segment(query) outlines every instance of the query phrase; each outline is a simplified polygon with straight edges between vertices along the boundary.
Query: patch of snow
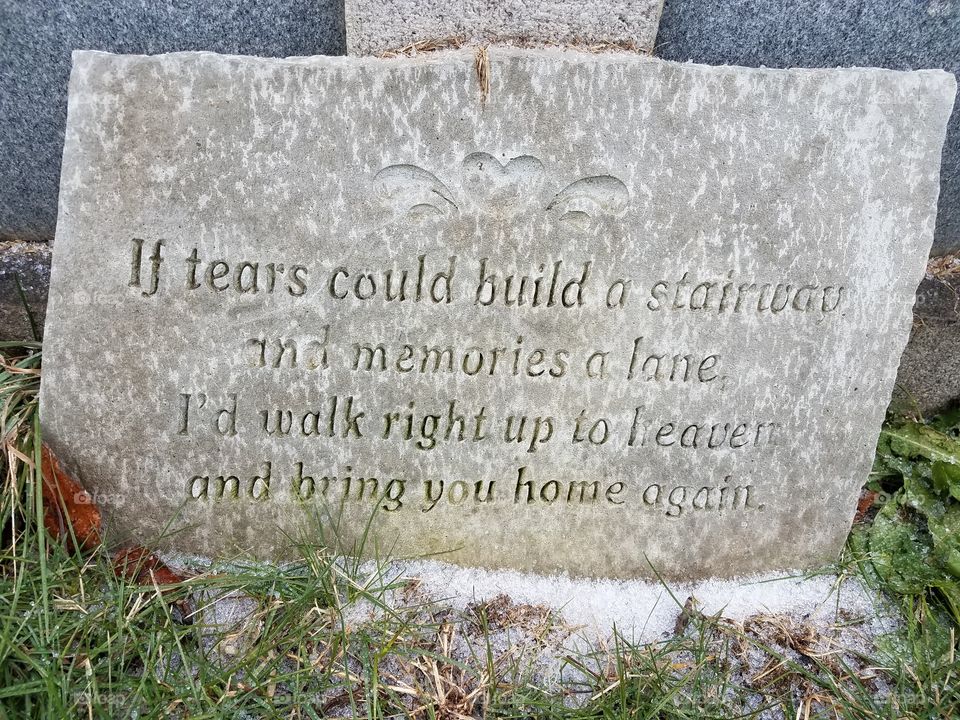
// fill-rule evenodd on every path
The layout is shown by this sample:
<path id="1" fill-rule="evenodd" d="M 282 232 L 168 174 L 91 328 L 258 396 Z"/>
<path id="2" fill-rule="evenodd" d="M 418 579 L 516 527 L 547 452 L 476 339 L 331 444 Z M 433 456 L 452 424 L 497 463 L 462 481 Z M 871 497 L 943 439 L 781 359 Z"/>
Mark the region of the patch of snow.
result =
<path id="1" fill-rule="evenodd" d="M 755 614 L 785 614 L 820 625 L 837 622 L 838 617 L 861 617 L 875 624 L 877 633 L 890 632 L 897 625 L 879 598 L 855 578 L 841 578 L 830 574 L 807 576 L 774 573 L 731 580 L 712 579 L 694 583 L 666 585 L 645 580 L 597 580 L 574 578 L 562 575 L 546 576 L 511 571 L 468 568 L 432 561 L 393 562 L 388 572 L 394 575 L 419 579 L 425 593 L 461 609 L 471 602 L 488 600 L 505 593 L 516 603 L 547 606 L 558 612 L 567 623 L 582 628 L 583 634 L 604 637 L 615 627 L 627 639 L 637 643 L 656 641 L 670 635 L 683 605 L 689 597 L 695 598 L 702 613 L 708 616 L 717 614 L 740 623 Z"/>

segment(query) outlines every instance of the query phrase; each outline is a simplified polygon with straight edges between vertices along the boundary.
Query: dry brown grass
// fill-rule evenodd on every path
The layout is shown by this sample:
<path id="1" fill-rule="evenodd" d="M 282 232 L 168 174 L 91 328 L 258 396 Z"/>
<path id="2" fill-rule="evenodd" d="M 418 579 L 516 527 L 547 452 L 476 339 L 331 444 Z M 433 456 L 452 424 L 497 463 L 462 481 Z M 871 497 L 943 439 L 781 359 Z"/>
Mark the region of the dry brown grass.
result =
<path id="1" fill-rule="evenodd" d="M 927 274 L 943 281 L 955 278 L 960 277 L 960 251 L 935 257 L 930 259 L 927 265 Z"/>
<path id="2" fill-rule="evenodd" d="M 400 48 L 388 50 L 380 53 L 379 57 L 387 59 L 401 57 L 414 57 L 421 54 L 445 50 L 452 50 L 459 49 L 464 46 L 465 40 L 463 37 L 455 36 L 448 37 L 422 40 L 414 42 Z"/>
<path id="3" fill-rule="evenodd" d="M 645 50 L 632 41 L 595 41 L 576 38 L 566 44 L 535 41 L 523 36 L 513 36 L 499 35 L 496 39 L 496 45 L 526 49 L 565 49 L 596 54 L 616 52 L 624 52 L 648 56 L 652 54 L 650 50 Z M 456 50 L 468 45 L 476 45 L 487 48 L 491 43 L 469 40 L 463 36 L 448 36 L 417 41 L 399 48 L 382 51 L 378 57 L 387 59 L 401 57 L 414 57 L 421 54 L 446 50 Z"/>
<path id="4" fill-rule="evenodd" d="M 490 89 L 490 65 L 488 51 L 486 46 L 481 46 L 476 49 L 475 54 L 475 70 L 480 90 L 481 105 L 485 104 L 488 98 Z"/>

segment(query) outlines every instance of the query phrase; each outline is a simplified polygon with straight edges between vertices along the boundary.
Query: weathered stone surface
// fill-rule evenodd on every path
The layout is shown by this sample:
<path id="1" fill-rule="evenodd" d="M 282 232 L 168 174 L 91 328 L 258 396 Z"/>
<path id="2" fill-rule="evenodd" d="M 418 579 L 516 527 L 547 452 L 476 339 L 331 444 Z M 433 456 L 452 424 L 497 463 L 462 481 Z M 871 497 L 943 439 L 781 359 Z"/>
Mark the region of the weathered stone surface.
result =
<path id="1" fill-rule="evenodd" d="M 457 39 L 470 43 L 503 43 L 524 45 L 619 45 L 647 52 L 652 51 L 663 0 L 621 0 L 600 4 L 586 0 L 465 0 L 453 3 L 442 0 L 345 0 L 345 15 L 347 52 L 352 55 L 375 55 L 405 47 L 413 43 Z"/>
<path id="2" fill-rule="evenodd" d="M 153 539 L 178 515 L 162 544 L 194 552 L 283 556 L 288 536 L 341 541 L 349 549 L 372 519 L 366 552 L 436 553 L 460 563 L 613 576 L 650 575 L 648 561 L 671 578 L 737 574 L 825 562 L 842 547 L 890 395 L 932 236 L 939 156 L 956 82 L 943 72 L 745 70 L 665 63 L 631 55 L 492 49 L 482 93 L 472 51 L 396 60 L 317 58 L 281 61 L 193 54 L 133 58 L 81 52 L 75 56 L 41 395 L 45 437 L 100 499 L 114 538 Z"/>
<path id="3" fill-rule="evenodd" d="M 913 328 L 899 368 L 893 406 L 896 411 L 930 416 L 945 409 L 960 398 L 960 273 L 942 278 L 928 276 L 921 282 L 917 295 Z"/>
<path id="4" fill-rule="evenodd" d="M 176 50 L 199 50 L 272 56 L 339 54 L 344 53 L 343 5 L 337 0 L 182 0 L 171 2 L 141 0 L 0 0 L 0 159 L 0 240 L 16 239 L 48 242 L 54 237 L 71 52 L 75 49 L 93 49 L 127 53 L 157 53 Z"/>
<path id="5" fill-rule="evenodd" d="M 50 249 L 48 245 L 38 243 L 0 242 L 0 340 L 33 340 L 42 337 L 50 272 Z"/>
<path id="6" fill-rule="evenodd" d="M 658 56 L 671 60 L 759 67 L 881 67 L 901 70 L 940 68 L 955 74 L 960 71 L 960 3 L 949 0 L 930 0 L 910 2 L 899 0 L 665 0 L 655 51 Z M 955 107 L 949 126 L 942 163 L 941 190 L 934 246 L 935 255 L 960 249 L 960 110 Z"/>

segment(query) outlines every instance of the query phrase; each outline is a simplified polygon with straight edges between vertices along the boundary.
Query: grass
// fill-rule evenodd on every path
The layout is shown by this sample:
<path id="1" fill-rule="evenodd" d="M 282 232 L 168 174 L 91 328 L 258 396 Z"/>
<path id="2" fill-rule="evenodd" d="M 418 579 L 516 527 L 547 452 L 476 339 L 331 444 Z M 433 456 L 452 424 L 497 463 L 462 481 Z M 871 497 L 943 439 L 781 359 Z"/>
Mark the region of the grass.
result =
<path id="1" fill-rule="evenodd" d="M 872 565 L 869 543 L 853 541 L 833 572 L 855 575 L 885 591 L 902 618 L 902 631 L 866 651 L 836 652 L 834 646 L 851 628 L 840 623 L 829 634 L 796 618 L 757 615 L 742 623 L 701 615 L 690 602 L 679 609 L 676 632 L 659 642 L 636 646 L 617 633 L 588 645 L 547 608 L 516 604 L 504 596 L 456 610 L 423 592 L 416 583 L 318 547 L 303 546 L 300 561 L 282 566 L 222 565 L 168 586 L 134 582 L 115 572 L 113 557 L 102 547 L 86 554 L 72 551 L 43 532 L 43 500 L 38 472 L 40 441 L 36 404 L 41 356 L 39 345 L 0 344 L 0 402 L 3 430 L 2 546 L 0 550 L 0 718 L 162 718 L 320 718 L 324 717 L 509 718 L 950 718 L 960 716 L 955 618 L 935 590 L 891 588 Z"/>

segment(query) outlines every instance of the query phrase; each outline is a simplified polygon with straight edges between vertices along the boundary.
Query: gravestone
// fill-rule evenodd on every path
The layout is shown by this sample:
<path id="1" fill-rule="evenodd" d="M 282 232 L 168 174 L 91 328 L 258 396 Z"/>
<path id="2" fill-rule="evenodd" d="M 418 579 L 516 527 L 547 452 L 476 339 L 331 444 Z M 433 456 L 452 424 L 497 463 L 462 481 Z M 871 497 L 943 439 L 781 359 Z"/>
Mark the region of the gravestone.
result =
<path id="1" fill-rule="evenodd" d="M 154 57 L 75 53 L 46 338 L 41 413 L 45 437 L 102 505 L 110 538 L 205 554 L 287 558 L 296 539 L 393 556 L 429 555 L 464 564 L 594 576 L 693 578 L 816 565 L 833 558 L 844 543 L 910 328 L 912 302 L 933 237 L 940 152 L 956 86 L 942 71 L 766 70 L 674 64 L 636 56 L 490 48 L 392 60 L 333 58 L 273 60 L 188 53 Z"/>
<path id="2" fill-rule="evenodd" d="M 601 4 L 584 0 L 464 0 L 458 3 L 441 0 L 345 0 L 346 51 L 352 55 L 376 55 L 419 43 L 444 45 L 451 41 L 484 44 L 494 42 L 525 46 L 542 45 L 616 45 L 650 53 L 653 47 L 663 0 L 617 0 Z"/>

